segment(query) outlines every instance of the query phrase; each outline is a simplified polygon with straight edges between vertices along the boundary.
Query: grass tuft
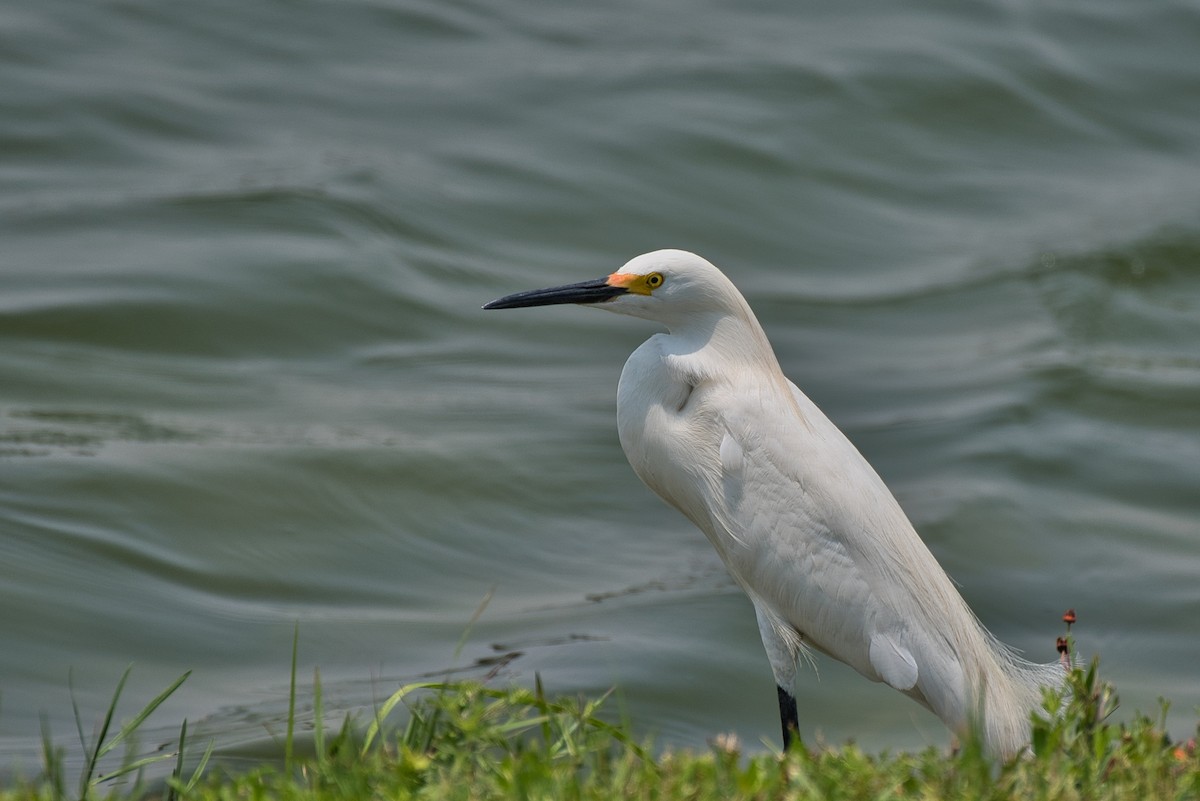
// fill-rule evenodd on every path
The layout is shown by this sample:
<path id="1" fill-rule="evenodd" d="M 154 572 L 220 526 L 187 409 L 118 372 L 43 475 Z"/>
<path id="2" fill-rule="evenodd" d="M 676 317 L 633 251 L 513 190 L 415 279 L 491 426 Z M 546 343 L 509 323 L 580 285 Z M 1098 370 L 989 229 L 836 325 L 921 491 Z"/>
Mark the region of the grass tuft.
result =
<path id="1" fill-rule="evenodd" d="M 793 748 L 785 754 L 745 754 L 734 735 L 717 736 L 708 750 L 655 752 L 649 743 L 636 741 L 627 724 L 612 724 L 602 708 L 609 696 L 549 698 L 538 676 L 534 687 L 498 689 L 475 683 L 425 682 L 402 686 L 381 704 L 365 728 L 347 718 L 336 735 L 324 732 L 319 672 L 314 680 L 315 755 L 291 758 L 286 764 L 231 775 L 216 768 L 203 777 L 208 754 L 185 782 L 180 757 L 166 791 L 169 801 L 233 801 L 275 798 L 291 801 L 359 801 L 372 798 L 483 801 L 491 799 L 641 799 L 701 801 L 767 799 L 839 801 L 853 799 L 969 799 L 1039 801 L 1129 799 L 1200 799 L 1200 759 L 1194 739 L 1173 743 L 1165 733 L 1167 706 L 1164 701 L 1156 716 L 1136 715 L 1126 724 L 1111 720 L 1118 698 L 1093 664 L 1072 670 L 1062 691 L 1046 693 L 1042 712 L 1034 717 L 1032 742 L 1025 753 L 1004 763 L 993 762 L 970 737 L 951 753 L 931 747 L 916 753 L 866 753 L 856 746 Z M 44 732 L 47 772 L 43 781 L 0 793 L 0 801 L 63 799 L 62 756 Z M 124 676 L 91 753 L 128 739 L 145 714 L 122 726 L 117 738 L 104 739 Z M 134 798 L 145 789 L 136 783 L 129 791 L 110 790 L 108 799 Z M 89 772 L 81 786 L 85 800 L 97 797 L 96 781 Z M 186 724 L 180 732 L 181 749 L 187 742 Z"/>
<path id="2" fill-rule="evenodd" d="M 72 673 L 67 676 L 77 733 L 84 758 L 75 797 L 79 801 L 92 801 L 99 796 L 100 786 L 132 774 L 135 780 L 124 789 L 125 797 L 137 798 L 146 794 L 141 774 L 147 767 L 171 759 L 177 759 L 177 769 L 181 769 L 183 744 L 186 737 L 186 720 L 181 733 L 179 753 L 157 753 L 147 756 L 138 756 L 136 734 L 145 722 L 190 676 L 191 671 L 185 672 L 143 707 L 131 718 L 120 725 L 114 735 L 109 736 L 121 695 L 133 669 L 129 665 L 121 675 L 92 742 L 84 734 L 83 716 L 75 697 Z M 41 801 L 68 801 L 64 748 L 55 745 L 47 719 L 43 715 L 41 727 L 43 774 L 39 782 L 23 785 L 17 790 L 0 792 L 0 799 L 17 798 L 35 798 Z M 119 746 L 124 746 L 124 754 L 120 762 L 106 773 L 100 773 L 100 768 L 105 759 Z M 194 788 L 198 783 L 212 750 L 211 745 L 190 781 L 181 787 Z M 115 789 L 109 789 L 108 798 L 120 798 Z"/>

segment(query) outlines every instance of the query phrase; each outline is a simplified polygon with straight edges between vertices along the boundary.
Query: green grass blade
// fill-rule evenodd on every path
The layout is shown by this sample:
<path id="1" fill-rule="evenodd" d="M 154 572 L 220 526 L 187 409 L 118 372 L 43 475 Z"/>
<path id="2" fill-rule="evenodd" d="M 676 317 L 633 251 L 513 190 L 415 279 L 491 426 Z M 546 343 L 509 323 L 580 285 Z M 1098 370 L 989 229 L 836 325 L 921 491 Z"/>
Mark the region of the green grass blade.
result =
<path id="1" fill-rule="evenodd" d="M 71 701 L 74 719 L 82 751 L 86 754 L 92 750 L 84 733 L 82 719 L 74 689 L 73 674 L 73 669 L 68 668 L 68 688 Z"/>
<path id="2" fill-rule="evenodd" d="M 61 749 L 55 748 L 50 731 L 49 721 L 47 716 L 44 712 L 41 716 L 41 732 L 45 777 L 51 791 L 51 795 L 54 801 L 65 801 L 65 775 Z"/>
<path id="3" fill-rule="evenodd" d="M 313 733 L 315 750 L 318 761 L 322 761 L 326 758 L 325 747 L 325 741 L 323 725 L 323 703 L 319 669 L 314 669 L 313 698 L 313 722 L 314 728 Z"/>
<path id="4" fill-rule="evenodd" d="M 368 728 L 360 752 L 365 755 L 380 731 L 382 723 L 405 697 L 415 691 L 425 689 L 446 689 L 449 685 L 439 682 L 419 682 L 403 686 L 393 693 L 376 712 L 375 716 Z"/>
<path id="5" fill-rule="evenodd" d="M 97 750 L 100 757 L 104 756 L 130 737 L 145 721 L 160 706 L 190 677 L 192 670 L 185 672 L 176 679 L 165 689 L 149 702 L 129 721 L 125 723 L 109 743 L 98 743 L 99 746 Z M 109 716 L 111 717 L 112 707 L 110 707 Z M 113 708 L 117 697 L 114 696 Z M 132 667 L 127 669 L 126 676 Z M 123 676 L 122 685 L 125 681 Z"/>
<path id="6" fill-rule="evenodd" d="M 545 712 L 548 708 L 547 700 L 545 696 L 544 688 L 540 672 L 535 672 L 535 696 L 538 708 Z M 541 727 L 542 731 L 543 742 L 548 748 L 552 741 L 552 732 L 548 721 L 543 723 Z"/>
<path id="7" fill-rule="evenodd" d="M 188 781 L 183 787 L 183 794 L 190 793 L 197 785 L 203 776 L 205 770 L 214 752 L 216 744 L 215 739 L 210 739 L 204 753 L 201 758 Z"/>
<path id="8" fill-rule="evenodd" d="M 496 589 L 494 585 L 485 595 L 470 618 L 459 639 L 454 650 L 453 659 L 457 661 L 472 629 L 490 603 Z"/>
<path id="9" fill-rule="evenodd" d="M 297 621 L 295 625 L 292 650 L 290 676 L 290 683 L 285 748 L 285 772 L 290 775 L 292 770 L 293 758 L 296 699 L 296 688 L 299 626 Z"/>
<path id="10" fill-rule="evenodd" d="M 187 719 L 183 719 L 179 739 L 176 764 L 171 776 L 171 781 L 168 782 L 168 792 L 166 797 L 166 801 L 177 801 L 178 797 L 178 784 L 181 780 L 184 760 L 184 754 L 186 749 L 187 727 Z"/>
<path id="11" fill-rule="evenodd" d="M 111 701 L 106 711 L 105 716 L 84 769 L 81 774 L 79 795 L 80 801 L 85 801 L 92 783 L 96 767 L 101 756 L 108 752 L 109 748 L 105 748 L 105 741 L 122 691 L 132 670 L 132 665 L 129 665 L 123 673 L 116 687 Z M 76 705 L 76 720 L 82 740 L 82 728 L 81 719 Z"/>
<path id="12" fill-rule="evenodd" d="M 113 781 L 118 778 L 143 769 L 148 766 L 172 759 L 176 755 L 168 753 L 166 754 L 156 754 L 129 761 L 101 777 L 97 778 L 92 782 L 93 786 Z M 135 792 L 129 795 L 136 798 L 141 796 Z"/>
<path id="13" fill-rule="evenodd" d="M 167 782 L 168 790 L 165 801 L 178 801 L 181 797 L 191 792 L 199 783 L 215 749 L 215 739 L 210 739 L 204 753 L 187 781 L 183 780 L 183 771 L 186 747 L 187 727 L 187 721 L 184 720 L 181 729 L 176 765 Z"/>

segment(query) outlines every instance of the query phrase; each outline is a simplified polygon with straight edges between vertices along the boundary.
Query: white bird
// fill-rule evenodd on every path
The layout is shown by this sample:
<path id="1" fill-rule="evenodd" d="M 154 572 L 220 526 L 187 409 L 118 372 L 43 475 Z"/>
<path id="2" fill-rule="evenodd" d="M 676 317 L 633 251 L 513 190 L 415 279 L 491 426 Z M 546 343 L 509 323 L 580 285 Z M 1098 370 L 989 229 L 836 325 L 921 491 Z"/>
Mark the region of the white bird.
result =
<path id="1" fill-rule="evenodd" d="M 1028 742 L 1031 714 L 1041 706 L 1041 687 L 1062 682 L 1063 670 L 1057 663 L 1038 665 L 1019 658 L 981 625 L 879 476 L 843 433 L 783 374 L 768 339 L 745 299 L 721 271 L 698 255 L 678 250 L 662 250 L 635 257 L 612 275 L 595 280 L 509 295 L 484 305 L 485 310 L 568 303 L 587 304 L 664 324 L 670 333 L 657 333 L 635 350 L 624 366 L 618 387 L 617 418 L 621 446 L 640 480 L 703 531 L 752 604 L 776 683 L 785 747 L 798 739 L 798 714 L 793 691 L 798 657 L 812 648 L 845 663 L 870 680 L 885 683 L 927 707 L 957 734 L 976 726 L 988 751 L 1000 757 L 1016 753 Z"/>

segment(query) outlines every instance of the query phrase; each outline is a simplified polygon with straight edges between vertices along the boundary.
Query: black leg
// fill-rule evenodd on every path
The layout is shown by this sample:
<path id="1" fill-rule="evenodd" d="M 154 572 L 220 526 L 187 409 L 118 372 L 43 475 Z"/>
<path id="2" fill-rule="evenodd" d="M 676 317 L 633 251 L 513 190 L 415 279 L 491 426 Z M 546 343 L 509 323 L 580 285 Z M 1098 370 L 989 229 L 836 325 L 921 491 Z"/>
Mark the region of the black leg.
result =
<path id="1" fill-rule="evenodd" d="M 799 725 L 796 699 L 789 691 L 781 686 L 777 686 L 778 701 L 783 735 L 784 751 L 789 750 L 793 744 L 801 742 L 799 735 Z"/>

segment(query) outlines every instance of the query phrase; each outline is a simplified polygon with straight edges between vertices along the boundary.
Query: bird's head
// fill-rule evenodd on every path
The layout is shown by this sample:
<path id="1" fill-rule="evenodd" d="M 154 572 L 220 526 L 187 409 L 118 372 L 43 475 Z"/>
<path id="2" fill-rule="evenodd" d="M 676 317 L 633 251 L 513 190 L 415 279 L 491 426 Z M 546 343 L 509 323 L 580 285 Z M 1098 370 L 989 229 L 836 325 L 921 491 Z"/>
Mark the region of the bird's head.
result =
<path id="1" fill-rule="evenodd" d="M 749 314 L 748 307 L 732 283 L 712 264 L 697 255 L 682 250 L 659 250 L 636 257 L 612 274 L 593 280 L 512 294 L 483 305 L 483 309 L 501 309 L 571 303 L 592 305 L 606 310 L 661 322 L 671 328 L 710 315 Z"/>

